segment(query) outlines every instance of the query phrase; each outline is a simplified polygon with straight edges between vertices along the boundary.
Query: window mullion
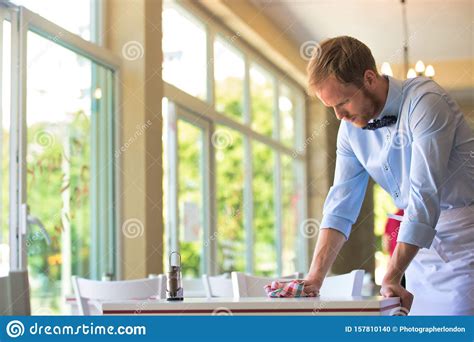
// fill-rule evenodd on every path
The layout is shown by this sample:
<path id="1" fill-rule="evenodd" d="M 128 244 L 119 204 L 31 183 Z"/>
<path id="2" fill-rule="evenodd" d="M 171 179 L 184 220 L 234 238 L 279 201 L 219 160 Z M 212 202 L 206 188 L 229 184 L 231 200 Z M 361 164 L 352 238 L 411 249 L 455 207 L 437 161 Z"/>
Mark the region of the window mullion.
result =
<path id="1" fill-rule="evenodd" d="M 216 275 L 218 271 L 217 262 L 217 250 L 218 242 L 216 237 L 218 236 L 217 225 L 217 214 L 216 177 L 215 154 L 215 147 L 212 143 L 212 137 L 215 130 L 215 125 L 211 122 L 209 128 L 206 138 L 207 142 L 208 166 L 206 174 L 208 178 L 208 192 L 209 196 L 207 213 L 209 222 L 209 235 L 206 236 L 208 243 L 208 271 L 210 275 Z"/>
<path id="2" fill-rule="evenodd" d="M 214 271 L 212 263 L 214 256 L 213 252 L 215 245 L 212 244 L 215 230 L 215 225 L 213 225 L 212 215 L 213 215 L 212 187 L 211 183 L 213 174 L 211 170 L 211 149 L 212 145 L 211 138 L 211 128 L 209 122 L 199 122 L 198 120 L 198 127 L 202 129 L 202 154 L 200 170 L 202 177 L 202 210 L 203 216 L 202 229 L 202 243 L 201 272 L 203 274 L 213 274 Z"/>
<path id="3" fill-rule="evenodd" d="M 244 201 L 243 205 L 244 225 L 246 246 L 246 271 L 251 274 L 253 274 L 254 268 L 254 263 L 253 212 L 253 192 L 252 181 L 253 177 L 252 158 L 252 145 L 250 137 L 248 135 L 244 135 Z M 251 123 L 250 85 L 249 64 L 249 59 L 245 55 L 244 60 L 245 71 L 244 76 L 243 107 L 244 124 L 250 127 Z"/>
<path id="4" fill-rule="evenodd" d="M 280 123 L 279 102 L 279 84 L 277 76 L 273 76 L 273 128 L 274 126 L 273 133 L 273 139 L 280 143 Z"/>
<path id="5" fill-rule="evenodd" d="M 215 108 L 215 91 L 214 68 L 214 49 L 215 31 L 209 26 L 207 26 L 206 47 L 207 51 L 206 60 L 208 61 L 207 66 L 207 100 L 211 108 Z"/>
<path id="6" fill-rule="evenodd" d="M 168 182 L 168 218 L 167 227 L 169 252 L 175 251 L 179 251 L 178 229 L 179 229 L 178 186 L 178 131 L 176 105 L 174 102 L 169 102 L 167 116 L 168 127 L 166 129 L 167 134 L 168 162 L 168 173 L 169 177 Z"/>
<path id="7" fill-rule="evenodd" d="M 309 267 L 308 252 L 310 240 L 303 235 L 300 228 L 302 224 L 308 217 L 307 192 L 307 174 L 306 163 L 308 156 L 304 148 L 304 137 L 306 137 L 306 107 L 305 98 L 302 96 L 298 96 L 297 103 L 298 101 L 295 120 L 296 118 L 296 124 L 297 150 L 301 150 L 304 157 L 304 161 L 295 160 L 296 166 L 295 168 L 297 188 L 298 195 L 300 199 L 298 202 L 298 213 L 297 218 L 300 218 L 296 222 L 297 226 L 298 240 L 298 249 L 297 256 L 298 260 L 297 267 L 299 272 L 306 272 Z"/>
<path id="8" fill-rule="evenodd" d="M 25 24 L 24 10 L 20 9 L 18 15 L 12 14 L 12 61 L 18 61 L 18 64 L 12 63 L 12 130 L 14 142 L 11 147 L 11 155 L 14 159 L 11 170 L 12 175 L 10 193 L 12 196 L 11 205 L 16 206 L 12 211 L 16 216 L 16 225 L 13 225 L 14 232 L 11 231 L 11 239 L 12 257 L 11 270 L 26 270 L 27 266 L 26 239 L 26 217 L 27 213 L 26 182 L 26 146 L 27 142 L 26 111 L 26 91 L 27 69 L 27 47 L 26 43 L 27 31 Z"/>
<path id="9" fill-rule="evenodd" d="M 281 160 L 281 153 L 277 151 L 275 153 L 274 178 L 274 189 L 275 221 L 275 239 L 277 254 L 277 274 L 281 277 L 283 268 L 282 261 L 282 230 L 283 212 L 282 214 L 283 207 L 282 202 L 283 198 L 282 193 L 282 183 Z"/>
<path id="10" fill-rule="evenodd" d="M 218 271 L 217 262 L 217 248 L 218 243 L 217 238 L 217 217 L 215 163 L 215 149 L 212 143 L 212 136 L 214 132 L 214 124 L 211 122 L 205 131 L 204 156 L 204 168 L 203 172 L 204 180 L 204 193 L 203 200 L 206 225 L 206 229 L 204 230 L 203 255 L 205 267 L 202 272 L 212 275 L 216 275 Z M 215 30 L 211 25 L 207 25 L 206 47 L 207 53 L 206 57 L 207 63 L 207 99 L 210 107 L 215 109 L 215 99 L 214 52 Z"/>
<path id="11" fill-rule="evenodd" d="M 282 183 L 281 160 L 281 152 L 276 150 L 275 151 L 274 180 L 274 195 L 275 217 L 275 240 L 277 252 L 277 274 L 281 276 L 283 267 L 282 266 L 282 223 L 283 217 L 282 213 L 283 207 L 282 202 L 283 198 L 282 193 Z M 279 101 L 279 88 L 277 76 L 273 76 L 273 89 L 274 93 L 273 100 L 273 119 L 274 123 L 273 138 L 279 142 L 280 138 L 280 124 Z"/>

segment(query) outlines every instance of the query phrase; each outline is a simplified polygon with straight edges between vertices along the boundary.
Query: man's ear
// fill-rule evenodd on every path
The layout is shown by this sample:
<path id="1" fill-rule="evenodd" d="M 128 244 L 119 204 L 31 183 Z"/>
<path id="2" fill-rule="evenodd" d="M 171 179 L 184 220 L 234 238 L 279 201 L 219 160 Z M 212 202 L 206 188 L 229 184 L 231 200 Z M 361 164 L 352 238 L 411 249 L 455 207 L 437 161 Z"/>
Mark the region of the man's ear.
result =
<path id="1" fill-rule="evenodd" d="M 364 76 L 364 82 L 365 86 L 369 89 L 373 89 L 375 86 L 378 75 L 377 73 L 372 70 L 369 69 L 365 71 Z"/>

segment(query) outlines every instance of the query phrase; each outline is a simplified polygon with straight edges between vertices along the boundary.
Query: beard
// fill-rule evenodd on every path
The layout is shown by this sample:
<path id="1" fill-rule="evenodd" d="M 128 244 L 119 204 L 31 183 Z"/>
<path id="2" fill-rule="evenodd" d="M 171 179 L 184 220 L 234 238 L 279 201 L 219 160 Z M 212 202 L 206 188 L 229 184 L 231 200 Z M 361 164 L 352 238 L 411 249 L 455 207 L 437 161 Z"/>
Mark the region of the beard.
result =
<path id="1" fill-rule="evenodd" d="M 366 112 L 368 117 L 370 117 L 369 120 L 373 119 L 374 118 L 381 112 L 383 105 L 383 103 L 377 98 L 375 94 L 374 94 L 369 91 L 363 85 L 362 90 L 362 92 L 366 97 L 369 101 L 368 107 Z"/>
<path id="2" fill-rule="evenodd" d="M 355 126 L 360 127 L 364 127 L 368 124 L 370 120 L 374 119 L 380 112 L 382 109 L 383 104 L 381 102 L 374 94 L 367 90 L 364 84 L 361 88 L 362 93 L 366 97 L 367 101 L 365 108 L 362 111 L 363 114 L 358 115 L 355 121 L 352 122 Z"/>

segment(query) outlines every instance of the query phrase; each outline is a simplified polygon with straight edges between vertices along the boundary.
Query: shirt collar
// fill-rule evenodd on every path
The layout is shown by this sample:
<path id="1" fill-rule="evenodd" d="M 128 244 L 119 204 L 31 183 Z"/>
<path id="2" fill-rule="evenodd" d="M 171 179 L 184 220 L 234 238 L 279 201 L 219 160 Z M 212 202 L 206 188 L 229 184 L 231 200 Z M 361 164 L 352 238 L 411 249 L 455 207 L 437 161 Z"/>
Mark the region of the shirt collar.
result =
<path id="1" fill-rule="evenodd" d="M 403 83 L 401 81 L 389 76 L 385 76 L 388 80 L 389 84 L 388 85 L 388 91 L 386 100 L 383 108 L 379 115 L 374 119 L 380 119 L 385 116 L 390 115 L 394 115 L 398 117 L 399 113 L 400 106 L 402 101 L 402 87 Z"/>

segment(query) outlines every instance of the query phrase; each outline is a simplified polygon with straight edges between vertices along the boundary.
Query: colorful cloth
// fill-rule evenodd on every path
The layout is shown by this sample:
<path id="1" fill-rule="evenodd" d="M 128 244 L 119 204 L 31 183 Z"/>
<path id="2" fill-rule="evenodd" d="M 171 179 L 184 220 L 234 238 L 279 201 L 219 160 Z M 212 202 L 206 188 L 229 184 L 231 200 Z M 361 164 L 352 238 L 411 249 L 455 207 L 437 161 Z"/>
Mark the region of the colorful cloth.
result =
<path id="1" fill-rule="evenodd" d="M 304 292 L 304 281 L 298 280 L 295 280 L 287 282 L 279 281 L 274 281 L 270 284 L 265 285 L 264 288 L 268 296 L 274 298 L 282 298 L 305 297 L 314 297 L 314 294 L 308 294 Z"/>

